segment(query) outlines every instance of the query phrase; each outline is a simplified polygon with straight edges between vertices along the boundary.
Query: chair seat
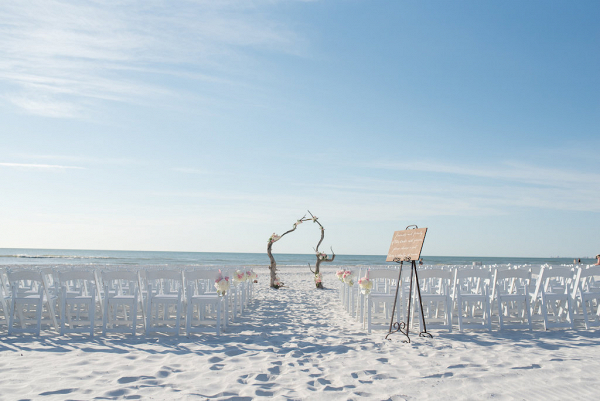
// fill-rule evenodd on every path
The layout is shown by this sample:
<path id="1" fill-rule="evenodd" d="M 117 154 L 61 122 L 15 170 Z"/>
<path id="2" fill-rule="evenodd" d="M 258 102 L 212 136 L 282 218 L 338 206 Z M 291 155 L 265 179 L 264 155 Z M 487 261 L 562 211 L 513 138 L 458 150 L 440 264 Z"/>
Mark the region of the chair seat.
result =
<path id="1" fill-rule="evenodd" d="M 179 296 L 176 294 L 158 294 L 153 296 L 152 297 L 152 301 L 155 302 L 179 302 Z"/>
<path id="2" fill-rule="evenodd" d="M 220 297 L 215 293 L 214 295 L 210 294 L 194 295 L 190 297 L 190 300 L 195 301 L 212 301 L 210 302 L 218 301 Z"/>

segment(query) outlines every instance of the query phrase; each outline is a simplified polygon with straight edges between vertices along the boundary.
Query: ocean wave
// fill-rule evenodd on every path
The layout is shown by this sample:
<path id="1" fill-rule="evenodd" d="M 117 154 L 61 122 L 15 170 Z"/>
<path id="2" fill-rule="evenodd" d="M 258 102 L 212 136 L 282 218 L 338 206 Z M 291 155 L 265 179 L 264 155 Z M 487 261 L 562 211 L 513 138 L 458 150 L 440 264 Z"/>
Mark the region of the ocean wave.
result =
<path id="1" fill-rule="evenodd" d="M 117 259 L 117 258 L 106 256 L 91 256 L 69 255 L 36 255 L 18 254 L 13 255 L 0 255 L 0 258 L 14 258 L 37 259 Z"/>

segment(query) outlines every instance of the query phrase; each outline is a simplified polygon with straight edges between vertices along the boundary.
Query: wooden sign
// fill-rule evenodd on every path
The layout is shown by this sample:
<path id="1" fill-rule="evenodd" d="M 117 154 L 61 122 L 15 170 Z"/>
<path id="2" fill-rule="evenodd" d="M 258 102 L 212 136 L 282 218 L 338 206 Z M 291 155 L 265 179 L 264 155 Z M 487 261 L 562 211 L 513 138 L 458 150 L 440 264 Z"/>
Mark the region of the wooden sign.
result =
<path id="1" fill-rule="evenodd" d="M 390 262 L 409 261 L 414 261 L 419 260 L 427 229 L 428 228 L 416 228 L 412 229 L 399 231 L 395 231 L 387 257 L 386 261 Z"/>

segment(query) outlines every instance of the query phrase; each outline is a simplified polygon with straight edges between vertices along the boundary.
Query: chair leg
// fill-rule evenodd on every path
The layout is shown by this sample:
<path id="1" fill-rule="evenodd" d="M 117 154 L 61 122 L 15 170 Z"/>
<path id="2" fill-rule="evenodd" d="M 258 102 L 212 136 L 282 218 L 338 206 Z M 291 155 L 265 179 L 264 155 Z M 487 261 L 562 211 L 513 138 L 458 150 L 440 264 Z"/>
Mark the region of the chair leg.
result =
<path id="1" fill-rule="evenodd" d="M 147 301 L 146 300 L 147 304 L 146 325 L 145 330 L 146 332 L 146 336 L 148 336 L 151 330 L 152 324 L 153 324 L 152 319 L 152 300 L 149 293 L 149 295 Z"/>
<path id="2" fill-rule="evenodd" d="M 61 303 L 61 308 L 60 306 L 61 311 L 60 330 L 60 336 L 64 336 L 65 332 L 66 316 L 67 310 L 66 293 L 66 289 L 63 287 Z"/>
<path id="3" fill-rule="evenodd" d="M 90 306 L 89 316 L 90 324 L 90 337 L 94 337 L 95 321 L 95 308 L 96 310 L 95 296 L 93 292 L 92 291 L 92 296 Z"/>
<path id="4" fill-rule="evenodd" d="M 103 313 L 102 331 L 104 336 L 106 336 L 107 330 L 107 324 L 109 313 L 108 308 L 109 310 L 108 301 L 108 295 L 106 295 L 103 301 L 104 302 Z M 108 292 L 104 293 L 107 294 L 107 293 Z"/>
<path id="5" fill-rule="evenodd" d="M 134 300 L 132 304 L 132 336 L 135 336 L 136 334 L 137 322 L 137 308 L 138 302 L 136 298 L 134 296 Z"/>
<path id="6" fill-rule="evenodd" d="M 217 315 L 216 320 L 216 332 L 217 336 L 220 336 L 221 320 L 221 307 L 219 302 L 217 300 L 217 303 L 215 305 Z"/>
<path id="7" fill-rule="evenodd" d="M 11 300 L 12 305 L 10 314 L 9 318 L 8 333 L 10 335 L 12 335 L 13 331 L 14 317 L 14 313 L 16 310 L 16 302 L 13 297 L 12 302 Z"/>
<path id="8" fill-rule="evenodd" d="M 181 327 L 181 310 L 183 306 L 181 294 L 181 291 L 178 296 L 177 303 L 174 305 L 176 309 L 175 333 L 178 337 L 180 335 Z"/>
<path id="9" fill-rule="evenodd" d="M 36 317 L 37 321 L 36 330 L 36 335 L 40 337 L 41 327 L 41 321 L 43 305 L 43 296 L 40 296 L 36 311 Z"/>
<path id="10" fill-rule="evenodd" d="M 368 334 L 371 334 L 371 330 L 372 320 L 371 311 L 373 306 L 371 301 L 369 298 L 367 301 L 367 328 Z"/>

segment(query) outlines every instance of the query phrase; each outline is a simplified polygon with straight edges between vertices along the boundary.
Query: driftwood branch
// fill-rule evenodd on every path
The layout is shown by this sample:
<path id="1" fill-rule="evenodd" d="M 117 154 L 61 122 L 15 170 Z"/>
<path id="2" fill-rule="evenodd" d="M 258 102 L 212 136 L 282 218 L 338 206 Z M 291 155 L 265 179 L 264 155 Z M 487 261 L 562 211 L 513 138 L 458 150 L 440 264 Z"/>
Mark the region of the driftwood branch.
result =
<path id="1" fill-rule="evenodd" d="M 306 218 L 306 213 L 303 217 L 298 220 L 293 224 L 293 228 L 285 232 L 279 236 L 274 233 L 270 238 L 268 242 L 267 251 L 268 256 L 270 260 L 270 287 L 276 288 L 275 284 L 276 274 L 277 269 L 276 268 L 276 262 L 274 257 L 272 253 L 272 245 L 286 235 L 296 230 L 297 226 L 303 222 L 307 221 L 312 219 Z"/>
<path id="2" fill-rule="evenodd" d="M 324 239 L 324 232 L 325 230 L 322 224 L 319 222 L 317 217 L 313 215 L 310 211 L 308 211 L 313 221 L 319 225 L 321 232 L 321 236 L 319 241 L 314 249 L 316 254 L 316 264 L 314 272 L 311 267 L 311 272 L 316 276 L 320 275 L 320 266 L 322 262 L 332 262 L 335 258 L 335 254 L 331 248 L 332 253 L 332 257 L 330 258 L 325 254 L 320 252 L 319 248 L 322 243 Z M 321 289 L 324 288 L 321 282 L 317 282 L 316 287 Z"/>

